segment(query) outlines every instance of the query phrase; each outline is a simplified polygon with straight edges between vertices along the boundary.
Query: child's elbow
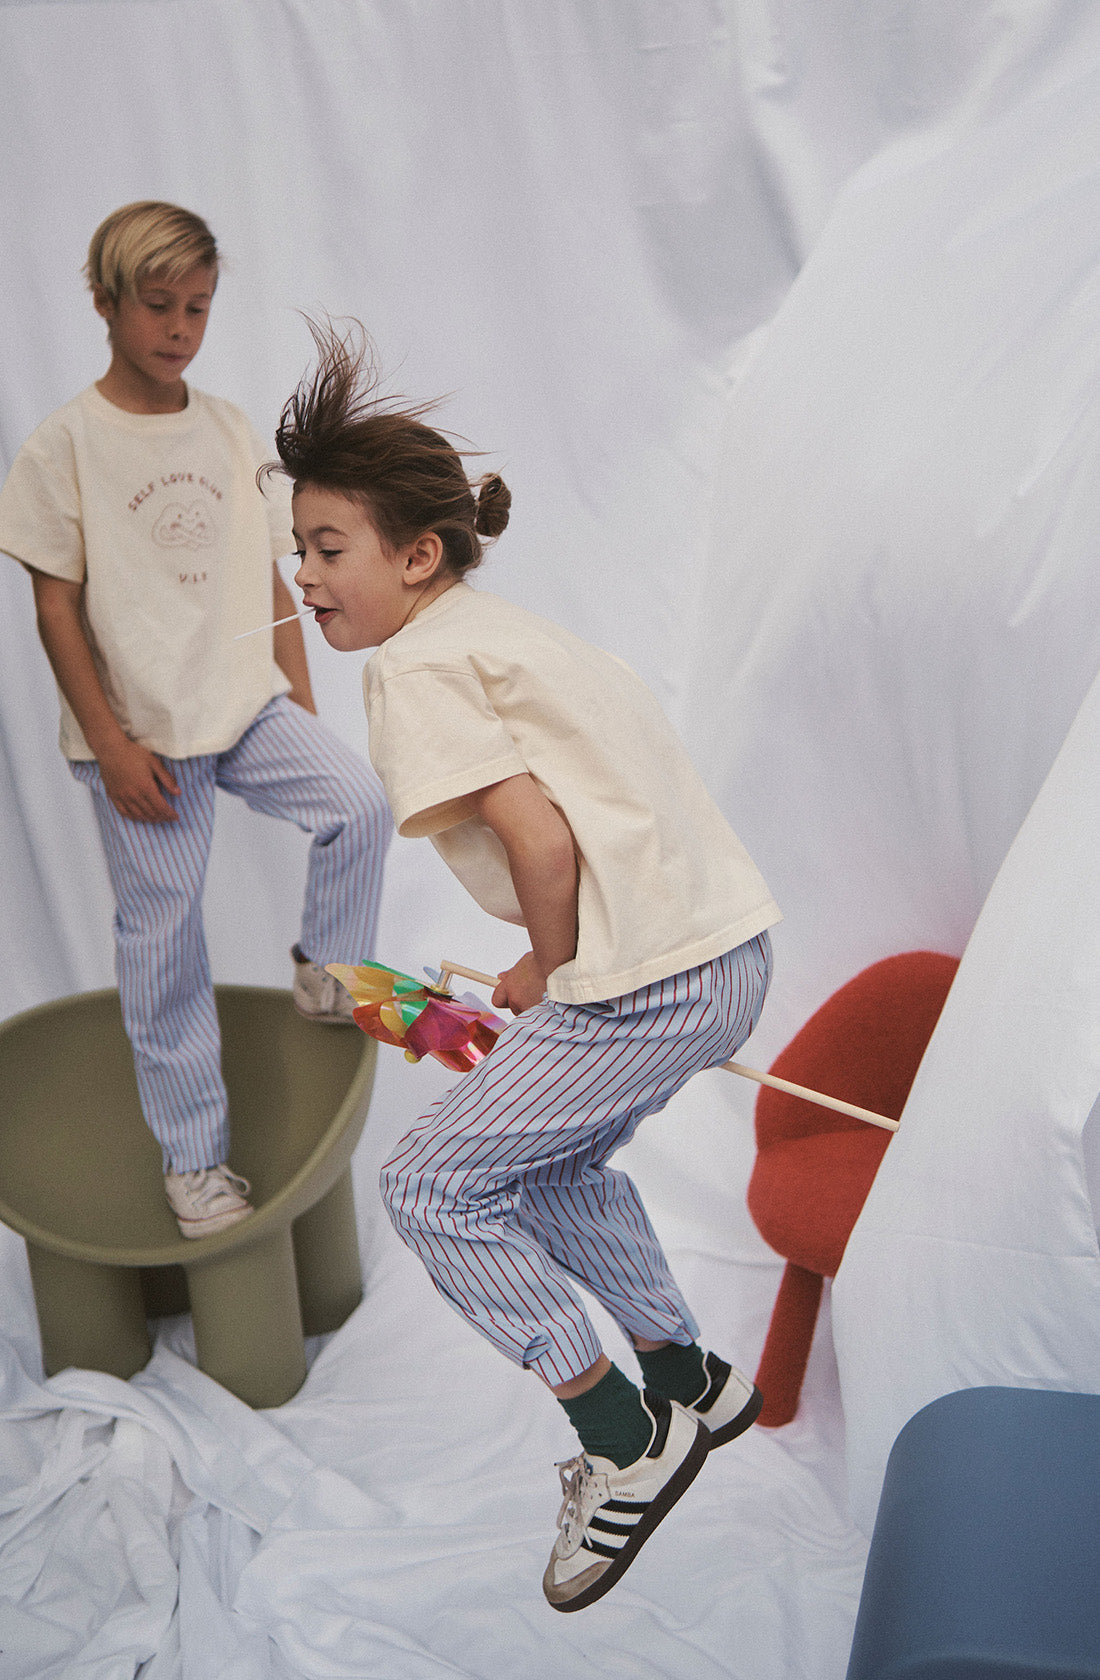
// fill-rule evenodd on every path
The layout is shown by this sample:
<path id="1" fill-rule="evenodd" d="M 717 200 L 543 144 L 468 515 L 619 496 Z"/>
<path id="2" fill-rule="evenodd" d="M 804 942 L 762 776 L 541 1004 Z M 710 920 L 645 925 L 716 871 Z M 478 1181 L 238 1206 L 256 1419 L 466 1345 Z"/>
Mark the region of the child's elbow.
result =
<path id="1" fill-rule="evenodd" d="M 564 825 L 562 831 L 522 832 L 514 833 L 504 847 L 514 876 L 520 875 L 529 880 L 539 880 L 548 888 L 557 890 L 572 887 L 578 879 L 578 860 L 571 833 Z"/>
<path id="2" fill-rule="evenodd" d="M 579 862 L 571 834 L 566 833 L 554 848 L 553 867 L 560 877 L 572 883 L 576 882 L 579 872 Z"/>
<path id="3" fill-rule="evenodd" d="M 575 895 L 579 876 L 578 858 L 570 834 L 539 848 L 537 858 L 531 860 L 535 868 L 546 884 L 547 888 L 557 896 Z"/>

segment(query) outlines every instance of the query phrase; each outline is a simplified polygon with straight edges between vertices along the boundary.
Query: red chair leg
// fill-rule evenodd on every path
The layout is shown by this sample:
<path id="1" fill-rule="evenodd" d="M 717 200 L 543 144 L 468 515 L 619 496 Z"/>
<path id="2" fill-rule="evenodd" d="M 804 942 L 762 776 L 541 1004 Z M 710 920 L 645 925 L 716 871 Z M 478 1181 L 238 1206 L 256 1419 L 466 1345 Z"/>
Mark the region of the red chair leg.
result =
<path id="1" fill-rule="evenodd" d="M 763 1396 L 763 1405 L 758 1421 L 764 1427 L 778 1427 L 791 1421 L 795 1415 L 813 1337 L 823 1284 L 821 1275 L 788 1261 L 782 1278 L 755 1381 Z"/>

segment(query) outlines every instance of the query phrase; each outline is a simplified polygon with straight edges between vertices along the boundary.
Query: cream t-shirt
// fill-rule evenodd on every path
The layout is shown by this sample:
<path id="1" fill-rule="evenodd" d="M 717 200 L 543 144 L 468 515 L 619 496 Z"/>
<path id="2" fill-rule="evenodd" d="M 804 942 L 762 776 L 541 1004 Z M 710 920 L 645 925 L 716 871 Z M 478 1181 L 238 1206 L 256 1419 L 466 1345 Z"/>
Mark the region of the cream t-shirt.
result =
<path id="1" fill-rule="evenodd" d="M 363 675 L 372 755 L 402 836 L 429 836 L 450 868 L 482 907 L 500 919 L 523 924 L 503 846 L 472 810 L 470 793 L 526 771 L 570 824 L 580 861 L 577 955 L 551 974 L 547 992 L 557 1001 L 586 1004 L 615 997 L 714 958 L 779 921 L 780 912 L 750 857 L 715 805 L 651 692 L 623 662 L 500 597 L 459 582 L 431 603 L 373 655 Z"/>
<path id="2" fill-rule="evenodd" d="M 268 701 L 291 686 L 273 661 L 271 632 L 234 642 L 233 636 L 272 621 L 272 560 L 292 549 L 288 487 L 274 479 L 265 495 L 254 479 L 265 453 L 244 414 L 232 404 L 190 388 L 186 410 L 162 415 L 133 415 L 114 406 L 92 386 L 45 420 L 21 448 L 0 494 L 0 548 L 28 567 L 85 585 L 84 608 L 92 654 L 112 708 L 126 734 L 158 753 L 177 758 L 223 751 L 233 745 Z M 62 695 L 61 749 L 70 760 L 94 757 Z"/>

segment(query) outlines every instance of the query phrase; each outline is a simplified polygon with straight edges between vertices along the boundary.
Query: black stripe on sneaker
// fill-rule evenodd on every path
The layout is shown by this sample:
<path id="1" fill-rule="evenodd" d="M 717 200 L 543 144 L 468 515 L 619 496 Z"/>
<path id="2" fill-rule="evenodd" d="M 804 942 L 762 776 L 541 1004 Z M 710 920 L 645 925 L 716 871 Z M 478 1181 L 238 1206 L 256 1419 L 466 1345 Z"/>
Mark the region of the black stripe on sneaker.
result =
<path id="1" fill-rule="evenodd" d="M 587 1525 L 585 1544 L 591 1544 L 594 1549 L 602 1549 L 605 1555 L 615 1556 L 634 1533 L 650 1502 L 634 1503 L 627 1505 L 614 1501 L 609 1501 L 593 1514 Z M 602 1548 L 590 1537 L 594 1534 L 602 1539 L 604 1543 Z M 613 1521 L 612 1517 L 627 1517 L 627 1521 Z M 614 1547 L 611 1551 L 606 1550 L 608 1546 Z"/>
<path id="2" fill-rule="evenodd" d="M 657 1396 L 646 1388 L 642 1394 L 644 1404 L 654 1418 L 654 1431 L 652 1440 L 644 1456 L 652 1458 L 660 1457 L 665 1447 L 671 1422 L 671 1411 L 667 1401 Z"/>
<path id="3" fill-rule="evenodd" d="M 589 1531 L 598 1530 L 601 1534 L 621 1536 L 625 1538 L 630 1536 L 637 1525 L 637 1521 L 648 1506 L 643 1506 L 638 1509 L 634 1522 L 626 1523 L 617 1523 L 608 1521 L 604 1518 L 602 1510 L 590 1519 L 588 1527 Z"/>
<path id="4" fill-rule="evenodd" d="M 732 1366 L 710 1351 L 704 1357 L 704 1369 L 709 1381 L 700 1398 L 692 1402 L 692 1409 L 704 1417 L 711 1409 L 722 1392 L 726 1382 L 732 1373 Z"/>
<path id="5" fill-rule="evenodd" d="M 644 1502 L 607 1501 L 589 1520 L 583 1547 L 609 1560 L 609 1567 L 588 1588 L 564 1602 L 552 1602 L 555 1609 L 564 1612 L 572 1612 L 586 1607 L 600 1598 L 619 1580 L 645 1541 L 690 1485 L 706 1460 L 709 1447 L 709 1434 L 704 1424 L 698 1420 L 698 1432 L 694 1443 L 681 1464 L 652 1500 Z M 617 1550 L 591 1538 L 592 1530 L 598 1526 L 601 1515 L 614 1505 L 623 1506 L 639 1514 L 629 1536 Z M 656 1422 L 655 1439 L 658 1433 L 666 1442 L 671 1419 L 671 1411 L 667 1403 L 645 1391 L 645 1401 Z"/>

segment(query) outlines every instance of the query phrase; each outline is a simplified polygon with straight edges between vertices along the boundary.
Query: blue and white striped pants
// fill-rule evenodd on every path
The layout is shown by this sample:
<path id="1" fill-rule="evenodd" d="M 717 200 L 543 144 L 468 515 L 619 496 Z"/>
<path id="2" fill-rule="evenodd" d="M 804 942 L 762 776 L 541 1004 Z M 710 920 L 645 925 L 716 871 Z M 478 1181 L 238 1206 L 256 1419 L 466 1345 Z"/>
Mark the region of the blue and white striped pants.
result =
<path id="1" fill-rule="evenodd" d="M 369 764 L 312 715 L 281 695 L 268 703 L 237 743 L 224 753 L 166 761 L 182 792 L 171 800 L 180 820 L 173 823 L 136 822 L 120 815 L 107 796 L 95 761 L 72 762 L 72 773 L 91 789 L 117 906 L 114 921 L 117 978 L 145 1118 L 162 1147 L 166 1170 L 189 1171 L 227 1160 L 229 1146 L 226 1090 L 221 1070 L 220 1038 L 202 919 L 202 893 L 213 832 L 216 787 L 240 796 L 253 810 L 289 820 L 312 835 L 299 946 L 315 962 L 360 961 L 373 954 L 384 857 L 393 828 L 382 788 Z"/>
<path id="2" fill-rule="evenodd" d="M 553 1387 L 587 1371 L 602 1349 L 569 1278 L 591 1291 L 628 1335 L 687 1343 L 698 1333 L 631 1179 L 604 1164 L 645 1116 L 659 1110 L 696 1071 L 728 1060 L 755 1027 L 771 975 L 771 944 L 766 931 L 718 959 L 606 1003 L 575 1007 L 546 1000 L 509 1023 L 490 1055 L 449 1091 L 404 1138 L 382 1170 L 382 1194 L 397 1232 L 421 1257 L 441 1294 L 507 1357 L 534 1370 Z"/>

